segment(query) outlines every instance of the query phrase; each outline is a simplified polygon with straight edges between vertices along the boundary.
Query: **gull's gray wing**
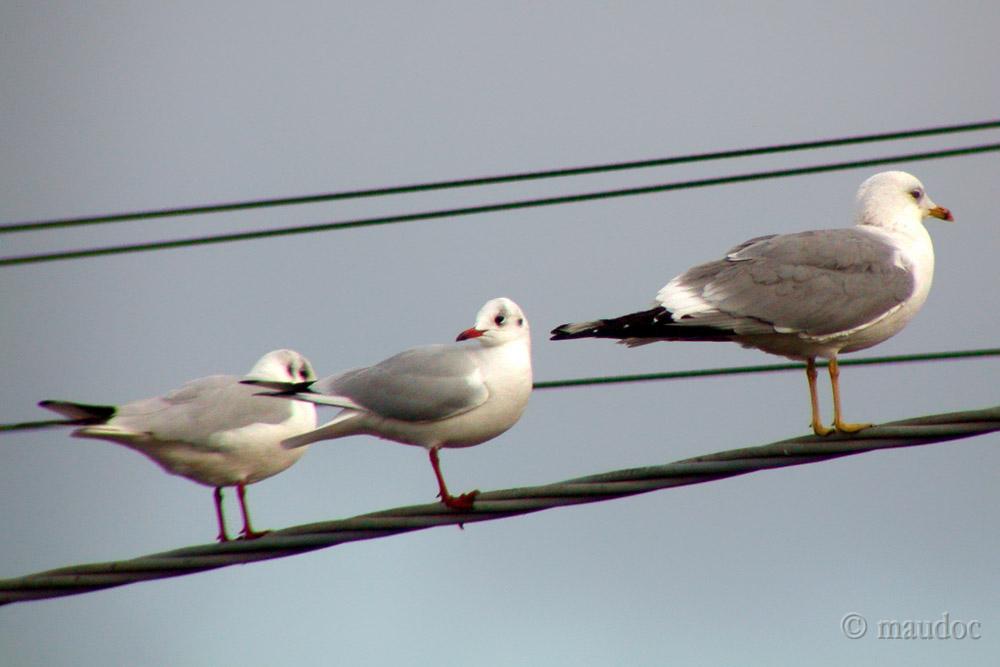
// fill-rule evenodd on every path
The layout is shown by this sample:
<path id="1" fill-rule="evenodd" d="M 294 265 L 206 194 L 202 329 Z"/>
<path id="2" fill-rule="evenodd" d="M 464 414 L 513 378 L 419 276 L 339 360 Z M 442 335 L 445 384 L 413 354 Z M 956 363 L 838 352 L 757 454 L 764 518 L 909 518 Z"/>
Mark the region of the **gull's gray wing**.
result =
<path id="1" fill-rule="evenodd" d="M 160 440 L 183 441 L 192 444 L 207 443 L 212 436 L 221 432 L 261 423 L 278 424 L 289 418 L 291 408 L 288 402 L 261 395 L 258 387 L 240 384 L 240 376 L 216 375 L 192 381 L 163 396 L 139 400 L 119 407 L 109 425 L 137 435 L 148 434 Z"/>
<path id="2" fill-rule="evenodd" d="M 692 313 L 689 323 L 731 328 L 739 334 L 771 333 L 775 330 L 821 336 L 847 331 L 879 319 L 904 302 L 914 291 L 915 279 L 896 248 L 881 236 L 861 228 L 805 232 L 752 239 L 732 249 L 725 259 L 697 266 L 677 278 L 660 292 L 660 301 L 668 307 L 670 285 L 699 295 L 715 312 Z"/>
<path id="3" fill-rule="evenodd" d="M 333 397 L 329 404 L 337 404 L 336 398 L 348 399 L 338 404 L 350 408 L 355 405 L 383 417 L 413 422 L 440 420 L 466 412 L 484 403 L 490 397 L 475 356 L 477 347 L 466 345 L 434 345 L 407 350 L 373 366 L 349 371 L 316 382 L 310 387 L 313 391 Z"/>

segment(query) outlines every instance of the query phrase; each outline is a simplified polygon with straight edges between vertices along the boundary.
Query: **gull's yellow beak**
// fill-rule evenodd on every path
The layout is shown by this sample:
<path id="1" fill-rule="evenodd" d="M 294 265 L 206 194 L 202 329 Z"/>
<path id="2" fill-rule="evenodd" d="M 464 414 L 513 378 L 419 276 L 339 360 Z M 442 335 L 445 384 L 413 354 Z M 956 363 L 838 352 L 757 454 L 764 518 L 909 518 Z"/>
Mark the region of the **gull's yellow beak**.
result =
<path id="1" fill-rule="evenodd" d="M 941 206 L 935 206 L 928 211 L 928 215 L 945 221 L 954 222 L 954 218 L 949 209 Z"/>

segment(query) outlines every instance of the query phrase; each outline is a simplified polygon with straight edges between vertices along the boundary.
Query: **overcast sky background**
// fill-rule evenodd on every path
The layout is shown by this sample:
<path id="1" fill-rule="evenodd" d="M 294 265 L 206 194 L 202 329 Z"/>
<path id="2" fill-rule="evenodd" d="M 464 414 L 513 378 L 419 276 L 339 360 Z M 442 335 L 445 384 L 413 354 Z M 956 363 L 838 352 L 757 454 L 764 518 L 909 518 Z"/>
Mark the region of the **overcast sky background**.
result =
<path id="1" fill-rule="evenodd" d="M 0 222 L 341 190 L 653 157 L 997 118 L 1000 9 L 993 2 L 890 2 L 846 7 L 803 3 L 403 3 L 3 3 L 0 12 Z M 0 661 L 6 665 L 533 664 L 770 664 L 988 665 L 1000 654 L 999 435 L 873 454 L 525 517 L 358 543 L 282 560 L 0 609 Z M 778 358 L 720 343 L 664 344 L 629 350 L 606 341 L 546 342 L 546 332 L 558 323 L 643 309 L 671 276 L 754 235 L 850 225 L 855 188 L 876 168 L 523 211 L 0 269 L 0 422 L 45 419 L 41 398 L 115 404 L 162 393 L 198 376 L 244 372 L 267 350 L 291 346 L 310 358 L 321 375 L 374 362 L 412 345 L 453 340 L 489 297 L 510 296 L 532 322 L 536 380 L 777 362 Z M 517 427 L 483 447 L 444 451 L 441 465 L 454 492 L 528 485 L 783 439 L 808 431 L 807 382 L 799 372 L 538 392 Z M 3 436 L 0 451 L 0 578 L 72 564 L 119 559 L 210 541 L 215 533 L 210 489 L 173 476 L 123 447 L 46 432 Z M 0 236 L 2 256 L 318 222 L 612 188 L 997 141 L 994 132 L 480 189 Z M 922 312 L 902 334 L 861 356 L 993 347 L 998 315 L 997 153 L 899 165 L 922 179 L 935 202 L 953 209 L 956 225 L 928 222 L 938 258 L 934 287 Z M 314 445 L 298 465 L 248 491 L 256 527 L 277 528 L 432 500 L 437 488 L 422 450 L 357 436 Z M 996 405 L 997 360 L 844 369 L 846 418 L 879 421 Z M 846 640 L 839 622 L 849 611 L 880 619 L 981 621 L 982 640 L 910 641 Z M 823 378 L 823 408 L 830 417 L 829 386 Z"/>

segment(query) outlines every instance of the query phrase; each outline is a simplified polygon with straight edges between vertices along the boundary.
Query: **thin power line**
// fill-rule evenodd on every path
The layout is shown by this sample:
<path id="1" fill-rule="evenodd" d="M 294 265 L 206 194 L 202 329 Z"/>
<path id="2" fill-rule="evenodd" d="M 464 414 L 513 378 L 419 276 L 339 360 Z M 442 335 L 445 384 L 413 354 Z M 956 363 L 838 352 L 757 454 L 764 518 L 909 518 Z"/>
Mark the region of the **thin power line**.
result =
<path id="1" fill-rule="evenodd" d="M 485 492 L 478 495 L 471 511 L 452 511 L 439 503 L 402 507 L 344 519 L 297 526 L 271 532 L 260 539 L 194 546 L 122 561 L 77 565 L 0 581 L 0 605 L 11 603 L 73 595 L 145 581 L 169 578 L 235 565 L 286 557 L 355 541 L 373 539 L 440 526 L 489 521 L 560 507 L 599 502 L 663 489 L 708 482 L 759 471 L 813 463 L 883 449 L 908 447 L 971 437 L 1000 430 L 1000 405 L 990 409 L 930 416 L 871 427 L 857 434 L 820 437 L 808 435 L 766 445 L 719 452 L 662 465 L 614 471 L 547 485 Z"/>
<path id="2" fill-rule="evenodd" d="M 780 364 L 760 365 L 640 374 L 592 377 L 536 382 L 534 386 L 536 390 L 663 380 L 685 379 L 720 376 L 803 370 L 806 365 L 799 363 L 784 363 Z M 1000 348 L 988 348 L 961 351 L 899 355 L 854 359 L 839 360 L 840 367 L 950 360 L 1000 356 Z M 817 361 L 817 367 L 822 367 L 828 364 L 824 361 Z"/>
<path id="3" fill-rule="evenodd" d="M 66 227 L 262 208 L 304 204 L 497 184 L 664 166 L 688 163 L 887 141 L 917 138 L 954 133 L 1000 128 L 1000 119 L 985 121 L 882 133 L 858 135 L 837 138 L 677 156 L 548 170 L 520 172 L 502 175 L 459 179 L 329 193 L 273 198 L 118 213 L 0 224 L 0 234 Z"/>
<path id="4" fill-rule="evenodd" d="M 534 390 L 540 390 L 663 380 L 688 379 L 721 376 L 776 372 L 805 369 L 805 365 L 800 363 L 777 364 L 701 369 L 682 371 L 566 379 L 534 382 Z M 1000 356 L 1000 348 L 979 349 L 945 352 L 908 354 L 843 360 L 839 362 L 841 366 L 875 365 L 978 358 Z M 0 424 L 0 432 L 9 431 L 35 430 L 52 427 L 61 427 L 84 424 L 90 422 L 70 420 L 45 420 L 40 421 Z M 828 365 L 823 361 L 816 363 L 820 367 Z"/>
<path id="5" fill-rule="evenodd" d="M 647 194 L 678 190 L 868 167 L 896 163 L 979 154 L 1000 150 L 1000 142 L 982 145 L 810 166 L 797 168 L 758 172 L 629 188 L 499 203 L 388 216 L 199 237 L 0 258 L 0 267 L 17 265 L 178 248 L 346 229 L 531 208 Z"/>

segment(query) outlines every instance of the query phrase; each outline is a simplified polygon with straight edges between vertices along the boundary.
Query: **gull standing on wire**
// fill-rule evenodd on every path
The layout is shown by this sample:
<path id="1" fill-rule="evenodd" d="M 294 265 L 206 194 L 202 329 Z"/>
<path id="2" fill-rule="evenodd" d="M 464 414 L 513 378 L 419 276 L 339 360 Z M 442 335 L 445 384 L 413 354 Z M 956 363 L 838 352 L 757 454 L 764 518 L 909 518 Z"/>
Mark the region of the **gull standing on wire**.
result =
<path id="1" fill-rule="evenodd" d="M 454 497 L 448 491 L 440 469 L 438 449 L 474 446 L 496 437 L 514 425 L 524 411 L 532 390 L 529 323 L 519 306 L 508 298 L 495 298 L 486 303 L 477 314 L 474 326 L 458 334 L 456 343 L 424 346 L 406 350 L 373 366 L 351 370 L 314 382 L 287 383 L 250 381 L 246 382 L 279 390 L 277 395 L 343 408 L 332 420 L 312 431 L 286 439 L 283 445 L 292 449 L 321 440 L 364 434 L 426 448 L 437 480 L 441 500 L 448 508 L 471 510 L 477 490 Z"/>
<path id="2" fill-rule="evenodd" d="M 767 352 L 806 362 L 814 433 L 823 436 L 835 431 L 852 433 L 871 425 L 846 423 L 842 420 L 837 355 L 872 347 L 898 333 L 923 305 L 933 280 L 934 256 L 931 239 L 921 220 L 927 216 L 953 221 L 949 209 L 935 205 L 917 178 L 902 171 L 887 171 L 868 178 L 857 191 L 856 227 L 757 237 L 734 247 L 723 259 L 696 266 L 672 279 L 658 292 L 655 308 L 614 318 L 561 325 L 553 330 L 551 340 L 592 337 L 617 339 L 630 347 L 658 341 L 731 341 Z M 833 429 L 822 425 L 817 396 L 815 359 L 828 359 L 834 406 Z"/>
<path id="3" fill-rule="evenodd" d="M 310 362 L 296 351 L 281 349 L 270 352 L 257 361 L 246 377 L 215 375 L 194 380 L 163 396 L 140 400 L 120 406 L 105 406 L 46 400 L 38 404 L 70 419 L 72 424 L 85 425 L 71 433 L 75 437 L 100 439 L 118 443 L 144 454 L 169 472 L 213 488 L 220 543 L 229 541 L 222 508 L 222 486 L 236 486 L 243 518 L 242 538 L 253 539 L 267 533 L 253 530 L 246 507 L 245 486 L 275 475 L 290 467 L 304 454 L 305 449 L 287 450 L 280 445 L 283 439 L 316 428 L 316 406 L 304 401 L 279 402 L 259 395 L 254 388 L 241 383 L 245 379 L 280 381 L 310 381 L 316 377 Z"/>

